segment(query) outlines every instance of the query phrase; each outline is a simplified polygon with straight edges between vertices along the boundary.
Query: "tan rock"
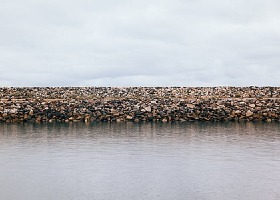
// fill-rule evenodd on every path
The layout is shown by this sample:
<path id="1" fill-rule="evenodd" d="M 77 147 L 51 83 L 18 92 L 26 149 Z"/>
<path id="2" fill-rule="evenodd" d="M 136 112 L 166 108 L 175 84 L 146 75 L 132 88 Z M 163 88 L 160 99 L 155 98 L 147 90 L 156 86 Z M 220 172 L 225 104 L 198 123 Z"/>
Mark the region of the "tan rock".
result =
<path id="1" fill-rule="evenodd" d="M 195 108 L 195 105 L 191 104 L 187 104 L 187 107 L 192 109 Z"/>
<path id="2" fill-rule="evenodd" d="M 134 118 L 132 116 L 128 115 L 127 115 L 126 119 L 128 120 L 132 120 Z"/>
<path id="3" fill-rule="evenodd" d="M 241 114 L 241 111 L 239 110 L 234 111 L 235 114 Z"/>
<path id="4" fill-rule="evenodd" d="M 249 107 L 254 108 L 257 106 L 254 104 L 249 104 Z"/>
<path id="5" fill-rule="evenodd" d="M 246 117 L 250 117 L 253 116 L 254 113 L 252 111 L 248 110 L 246 113 Z"/>

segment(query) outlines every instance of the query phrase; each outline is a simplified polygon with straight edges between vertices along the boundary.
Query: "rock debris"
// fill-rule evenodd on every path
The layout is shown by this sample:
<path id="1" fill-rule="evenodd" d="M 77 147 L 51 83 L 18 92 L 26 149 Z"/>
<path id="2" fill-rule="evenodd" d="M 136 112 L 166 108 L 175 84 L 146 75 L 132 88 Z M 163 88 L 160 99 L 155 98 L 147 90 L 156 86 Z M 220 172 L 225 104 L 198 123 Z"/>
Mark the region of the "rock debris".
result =
<path id="1" fill-rule="evenodd" d="M 145 121 L 163 122 L 182 121 L 265 121 L 269 122 L 274 121 L 280 121 L 280 87 L 18 87 L 2 87 L 0 90 L 0 122 L 75 122 L 82 121 L 86 122 L 97 121 L 114 121 L 118 122 L 127 121 L 132 121 L 136 122 Z"/>

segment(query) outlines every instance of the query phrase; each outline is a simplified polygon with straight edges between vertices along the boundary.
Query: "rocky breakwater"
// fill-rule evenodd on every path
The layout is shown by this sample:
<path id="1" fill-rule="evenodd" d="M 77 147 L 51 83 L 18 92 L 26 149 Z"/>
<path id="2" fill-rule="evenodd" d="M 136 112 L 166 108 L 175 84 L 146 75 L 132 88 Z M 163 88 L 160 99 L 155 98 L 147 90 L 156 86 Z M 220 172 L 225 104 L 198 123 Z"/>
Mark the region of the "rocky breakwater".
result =
<path id="1" fill-rule="evenodd" d="M 0 88 L 0 122 L 73 122 L 82 121 L 86 122 L 95 121 L 132 121 L 136 122 L 143 121 L 167 122 L 176 121 L 265 121 L 280 121 L 280 88 L 276 87 L 130 87 L 126 88 L 112 87 L 56 87 L 52 88 L 46 87 L 33 87 L 28 88 Z"/>

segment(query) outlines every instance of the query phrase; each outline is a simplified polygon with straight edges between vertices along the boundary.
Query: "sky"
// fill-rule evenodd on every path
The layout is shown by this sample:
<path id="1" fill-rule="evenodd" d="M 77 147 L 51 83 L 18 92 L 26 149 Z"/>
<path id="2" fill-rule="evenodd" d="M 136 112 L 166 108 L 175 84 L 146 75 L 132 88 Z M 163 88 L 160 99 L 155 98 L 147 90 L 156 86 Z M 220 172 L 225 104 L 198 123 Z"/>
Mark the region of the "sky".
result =
<path id="1" fill-rule="evenodd" d="M 280 86 L 280 0 L 148 0 L 24 0 L 0 0 L 0 86 L 120 86 L 238 86 Z"/>

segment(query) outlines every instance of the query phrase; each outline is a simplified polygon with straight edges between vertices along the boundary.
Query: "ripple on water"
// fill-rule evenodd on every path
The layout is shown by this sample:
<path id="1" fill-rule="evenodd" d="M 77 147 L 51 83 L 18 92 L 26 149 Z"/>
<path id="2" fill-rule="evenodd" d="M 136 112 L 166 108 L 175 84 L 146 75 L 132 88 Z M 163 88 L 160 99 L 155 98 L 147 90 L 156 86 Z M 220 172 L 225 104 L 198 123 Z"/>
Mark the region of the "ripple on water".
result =
<path id="1" fill-rule="evenodd" d="M 280 127 L 278 123 L 186 123 L 176 123 L 172 124 L 156 123 L 95 123 L 86 125 L 82 123 L 64 124 L 56 123 L 52 124 L 0 124 L 0 199 L 119 199 L 155 199 L 159 200 L 176 199 L 245 199 L 279 199 L 280 177 L 280 147 Z"/>

